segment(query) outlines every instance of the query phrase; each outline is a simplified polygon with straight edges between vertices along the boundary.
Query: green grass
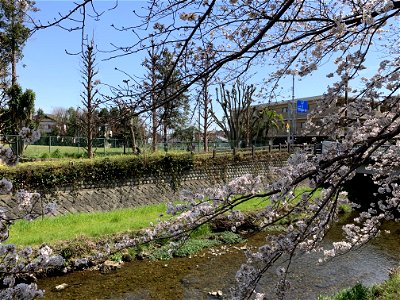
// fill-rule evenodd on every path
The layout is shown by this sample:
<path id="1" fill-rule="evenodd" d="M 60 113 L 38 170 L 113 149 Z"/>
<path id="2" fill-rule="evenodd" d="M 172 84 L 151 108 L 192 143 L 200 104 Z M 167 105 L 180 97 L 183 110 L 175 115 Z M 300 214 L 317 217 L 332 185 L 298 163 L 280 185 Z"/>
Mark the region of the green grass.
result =
<path id="1" fill-rule="evenodd" d="M 205 248 L 208 248 L 224 244 L 234 244 L 241 243 L 245 241 L 239 234 L 227 231 L 216 233 L 212 233 L 208 224 L 204 224 L 198 228 L 190 235 L 190 239 L 186 240 L 181 244 L 177 243 L 172 245 L 167 241 L 165 244 L 158 247 L 152 248 L 154 245 L 149 246 L 153 249 L 148 249 L 151 254 L 151 258 L 156 260 L 160 260 L 169 259 L 173 257 L 186 257 L 197 253 Z"/>
<path id="2" fill-rule="evenodd" d="M 55 146 L 33 145 L 29 145 L 23 153 L 23 157 L 30 158 L 76 158 L 85 157 L 87 152 L 84 147 L 68 146 Z M 123 147 L 95 147 L 93 148 L 95 156 L 114 155 L 123 155 L 124 151 Z M 142 153 L 148 155 L 154 154 L 157 155 L 165 155 L 165 150 L 159 149 L 154 153 L 149 149 L 141 148 Z M 178 149 L 170 149 L 167 153 L 172 154 L 182 153 L 187 154 L 187 151 Z M 132 154 L 132 149 L 126 146 L 126 154 Z"/>
<path id="3" fill-rule="evenodd" d="M 63 240 L 70 240 L 81 236 L 96 237 L 130 231 L 138 230 L 144 228 L 149 227 L 150 222 L 155 222 L 161 214 L 165 213 L 167 207 L 163 204 L 160 204 L 130 209 L 122 209 L 109 212 L 84 213 L 70 214 L 62 216 L 52 217 L 47 217 L 31 221 L 19 220 L 11 227 L 10 236 L 7 242 L 23 246 L 31 245 L 31 246 L 55 242 Z"/>
<path id="4" fill-rule="evenodd" d="M 342 290 L 331 297 L 323 296 L 319 296 L 317 300 L 396 300 L 400 299 L 400 267 L 392 273 L 386 281 L 381 284 L 375 285 L 371 287 L 366 287 L 360 283 L 358 283 L 354 286 L 350 288 Z"/>
<path id="5" fill-rule="evenodd" d="M 383 283 L 379 285 L 373 286 L 371 289 L 371 300 L 373 299 L 384 300 L 396 300 L 400 299 L 400 268 L 398 268 L 392 272 L 388 280 L 387 280 Z"/>
<path id="6" fill-rule="evenodd" d="M 16 222 L 11 228 L 10 233 L 10 237 L 7 242 L 22 246 L 32 246 L 39 245 L 43 243 L 53 243 L 65 240 L 71 240 L 83 236 L 96 238 L 106 235 L 116 234 L 129 231 L 136 231 L 150 226 L 150 222 L 156 222 L 159 217 L 166 212 L 166 204 L 158 204 L 129 209 L 120 209 L 109 212 L 79 213 L 53 217 L 46 217 L 30 221 L 21 220 Z M 270 203 L 268 199 L 259 197 L 248 200 L 235 208 L 242 211 L 254 211 L 263 208 Z M 193 237 L 207 234 L 208 227 L 199 227 L 193 234 Z M 298 189 L 297 194 L 306 190 L 304 189 Z"/>
<path id="7" fill-rule="evenodd" d="M 186 257 L 199 252 L 200 251 L 205 248 L 208 248 L 222 244 L 222 242 L 216 239 L 212 240 L 206 239 L 190 239 L 181 245 L 172 245 L 168 244 L 158 247 L 154 249 L 150 249 L 151 254 L 150 258 L 154 260 L 166 260 L 170 259 L 174 257 Z"/>
<path id="8" fill-rule="evenodd" d="M 131 231 L 136 231 L 148 227 L 151 222 L 156 222 L 166 211 L 166 204 L 158 204 L 129 209 L 121 209 L 108 212 L 81 213 L 69 214 L 61 216 L 39 218 L 33 221 L 20 220 L 11 226 L 10 237 L 6 242 L 22 246 L 36 246 L 45 243 L 51 244 L 59 241 L 76 239 L 83 236 L 88 237 L 97 237 Z M 241 209 L 248 210 L 252 210 L 263 207 L 266 202 L 259 199 L 253 199 L 241 205 Z M 205 225 L 195 230 L 192 234 L 193 238 L 206 235 L 210 233 L 209 227 Z"/>
<path id="9" fill-rule="evenodd" d="M 23 157 L 34 158 L 50 158 L 73 157 L 78 157 L 86 155 L 86 151 L 83 147 L 65 146 L 54 146 L 48 147 L 50 146 L 36 145 L 29 145 L 23 153 Z M 101 148 L 94 148 L 96 155 L 102 155 L 106 154 L 108 155 L 123 154 L 123 148 L 105 148 L 99 147 Z M 126 148 L 127 154 L 132 152 L 130 148 Z"/>
<path id="10" fill-rule="evenodd" d="M 332 297 L 324 297 L 322 296 L 318 297 L 318 300 L 366 300 L 370 299 L 369 296 L 370 292 L 368 288 L 364 286 L 360 283 L 357 283 L 354 287 L 346 289 L 343 290 L 339 292 Z"/>
<path id="11" fill-rule="evenodd" d="M 237 210 L 244 211 L 252 211 L 264 208 L 271 203 L 268 197 L 256 197 L 240 204 L 236 207 Z M 303 193 L 312 191 L 310 190 L 312 189 L 305 187 L 300 187 L 296 188 L 295 193 L 298 197 L 299 196 Z M 320 190 L 317 190 L 312 197 L 314 198 L 320 194 Z"/>

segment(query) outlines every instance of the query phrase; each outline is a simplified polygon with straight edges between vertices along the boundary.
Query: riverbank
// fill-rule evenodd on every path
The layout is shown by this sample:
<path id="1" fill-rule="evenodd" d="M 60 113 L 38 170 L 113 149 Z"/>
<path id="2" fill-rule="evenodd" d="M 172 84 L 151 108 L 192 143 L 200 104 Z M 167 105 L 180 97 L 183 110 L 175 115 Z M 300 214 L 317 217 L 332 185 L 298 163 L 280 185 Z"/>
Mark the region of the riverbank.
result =
<path id="1" fill-rule="evenodd" d="M 254 216 L 254 211 L 246 211 L 247 204 L 242 207 L 246 222 L 237 228 L 237 233 L 230 231 L 234 224 L 227 216 L 221 216 L 216 218 L 208 224 L 204 224 L 193 230 L 183 237 L 157 238 L 152 241 L 140 242 L 140 238 L 149 227 L 152 219 L 168 219 L 161 212 L 165 212 L 165 207 L 155 206 L 119 212 L 99 213 L 99 215 L 84 214 L 79 216 L 63 216 L 34 221 L 30 223 L 23 221 L 18 222 L 12 232 L 16 238 L 11 238 L 10 242 L 18 241 L 17 247 L 28 246 L 33 248 L 33 254 L 38 249 L 48 245 L 52 250 L 52 254 L 63 258 L 65 262 L 62 266 L 40 271 L 34 275 L 39 278 L 63 275 L 72 272 L 87 269 L 105 271 L 109 271 L 117 268 L 125 262 L 136 260 L 164 260 L 176 257 L 187 257 L 199 252 L 203 249 L 223 245 L 236 244 L 245 241 L 245 235 L 258 229 Z M 139 240 L 131 246 L 122 246 L 126 240 Z M 70 237 L 74 230 L 83 233 L 74 237 Z M 48 237 L 48 242 L 41 243 L 44 237 Z M 94 233 L 86 228 L 96 228 Z M 89 224 L 81 225 L 91 218 Z M 106 234 L 103 225 L 110 233 Z M 121 228 L 129 228 L 129 230 L 121 230 Z M 41 233 L 37 236 L 33 232 Z M 126 214 L 131 214 L 129 218 Z M 61 231 L 57 230 L 61 227 Z"/>
<path id="2" fill-rule="evenodd" d="M 95 255 L 98 248 L 107 244 L 117 243 L 122 240 L 124 236 L 133 237 L 139 232 L 129 232 L 90 238 L 82 236 L 50 245 L 55 249 L 55 253 L 60 254 L 68 261 L 67 267 L 48 273 L 40 274 L 39 283 L 46 282 L 52 282 L 39 287 L 46 289 L 46 294 L 52 290 L 49 300 L 61 293 L 66 293 L 65 299 L 77 299 L 75 295 L 71 298 L 71 290 L 75 290 L 72 286 L 81 287 L 73 293 L 78 293 L 80 289 L 85 289 L 85 284 L 76 282 L 77 278 L 84 276 L 100 277 L 95 280 L 108 281 L 104 285 L 114 293 L 113 281 L 116 285 L 121 279 L 120 272 L 126 273 L 126 280 L 133 276 L 130 271 L 120 271 L 126 268 L 144 268 L 143 277 L 151 276 L 160 277 L 156 270 L 150 270 L 146 267 L 168 268 L 172 261 L 178 260 L 189 273 L 198 267 L 193 266 L 194 258 L 199 259 L 198 263 L 209 265 L 207 258 L 214 262 L 215 257 L 227 255 L 225 263 L 230 264 L 229 271 L 224 271 L 225 276 L 219 273 L 223 268 L 218 268 L 217 277 L 222 276 L 222 279 L 218 279 L 219 289 L 217 284 L 211 284 L 196 292 L 207 296 L 206 290 L 210 292 L 221 290 L 225 295 L 229 293 L 228 288 L 222 289 L 226 284 L 223 280 L 233 285 L 235 272 L 244 261 L 243 250 L 257 247 L 265 242 L 265 233 L 261 233 L 262 237 L 256 242 L 252 241 L 251 244 L 233 244 L 240 242 L 240 237 L 231 233 L 221 233 L 217 231 L 229 229 L 233 226 L 223 219 L 218 219 L 209 226 L 203 226 L 191 234 L 192 239 L 186 242 L 183 247 L 176 247 L 172 249 L 167 241 L 157 241 L 151 244 L 116 252 L 108 257 L 104 257 L 98 264 L 89 261 L 78 266 L 74 263 L 78 258 Z M 320 286 L 330 286 L 331 291 L 337 291 L 341 284 L 342 275 L 330 273 L 324 280 L 314 278 L 312 273 L 307 276 L 315 279 Z M 374 270 L 377 274 L 368 274 L 372 279 L 372 283 L 379 282 L 387 278 L 387 272 L 371 265 L 368 267 Z M 249 221 L 246 228 L 239 228 L 242 234 L 257 230 L 257 224 Z M 400 245 L 393 242 L 388 246 L 390 251 L 398 251 Z M 181 282 L 173 284 L 172 289 L 182 290 Z M 169 294 L 162 299 L 181 299 L 178 297 L 173 297 Z M 211 266 L 206 268 L 207 272 L 214 274 Z M 144 286 L 138 277 L 137 286 Z M 162 283 L 169 275 L 163 273 Z M 294 278 L 296 284 L 303 282 L 298 278 Z M 57 286 L 61 286 L 65 291 L 55 290 Z M 140 299 L 160 299 L 145 296 Z M 184 281 L 188 273 L 186 272 L 180 280 Z M 352 281 L 345 281 L 347 288 Z M 336 272 L 342 272 L 339 268 L 335 267 Z M 304 269 L 303 262 L 298 269 Z M 146 284 L 146 290 L 153 289 Z M 234 264 L 229 260 L 236 259 Z M 329 285 L 328 282 L 333 280 L 333 284 Z M 315 263 L 318 259 L 314 259 L 311 263 Z M 96 299 L 88 295 L 88 299 Z M 378 259 L 378 265 L 383 264 Z M 129 289 L 136 290 L 131 285 Z M 355 270 L 360 266 L 354 265 Z M 323 292 L 313 295 L 316 297 Z M 399 229 L 395 233 L 399 236 Z M 97 299 L 111 299 L 99 297 Z M 267 277 L 274 278 L 273 274 Z M 117 287 L 117 295 L 119 292 L 119 287 Z M 337 230 L 337 238 L 340 230 Z M 352 260 L 349 264 L 355 264 Z M 161 287 L 154 285 L 156 289 Z M 227 248 L 226 244 L 232 245 Z M 120 299 L 118 295 L 115 299 Z"/>
<path id="3" fill-rule="evenodd" d="M 230 289 L 235 283 L 235 275 L 240 266 L 245 260 L 244 250 L 254 250 L 265 243 L 266 232 L 261 232 L 248 236 L 247 242 L 228 246 L 222 245 L 202 250 L 187 257 L 177 257 L 167 260 L 153 260 L 149 259 L 137 260 L 123 263 L 120 268 L 107 273 L 92 269 L 74 272 L 61 276 L 43 278 L 38 281 L 39 287 L 45 290 L 44 299 L 56 299 L 60 300 L 83 299 L 146 299 L 183 300 L 192 299 L 201 300 L 217 299 L 210 297 L 209 293 L 221 291 L 224 299 L 230 299 Z M 398 264 L 400 257 L 398 250 L 400 245 L 399 233 L 393 231 L 393 235 L 381 237 L 364 247 L 321 265 L 317 264 L 318 258 L 316 253 L 297 257 L 293 263 L 288 278 L 292 283 L 285 299 L 309 300 L 316 299 L 320 295 L 332 295 L 342 289 L 350 287 L 358 282 L 362 282 L 369 286 L 385 281 L 388 277 L 388 269 Z M 274 295 L 274 287 L 277 279 L 276 268 L 272 267 L 263 277 L 257 290 L 265 292 L 268 300 L 277 299 Z M 334 241 L 339 234 L 341 227 L 336 227 L 329 235 L 324 243 L 325 247 Z M 55 288 L 64 284 L 65 288 L 61 291 Z M 398 228 L 398 224 L 390 223 L 391 228 Z"/>

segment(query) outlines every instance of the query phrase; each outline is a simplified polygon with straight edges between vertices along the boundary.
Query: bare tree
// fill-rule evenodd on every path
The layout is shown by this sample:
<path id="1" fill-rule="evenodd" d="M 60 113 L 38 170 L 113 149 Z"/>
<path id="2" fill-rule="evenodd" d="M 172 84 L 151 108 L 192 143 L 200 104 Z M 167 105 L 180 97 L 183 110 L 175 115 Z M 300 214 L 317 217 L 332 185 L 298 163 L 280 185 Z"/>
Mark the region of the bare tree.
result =
<path id="1" fill-rule="evenodd" d="M 157 85 L 160 79 L 158 72 L 159 67 L 160 59 L 159 47 L 156 47 L 154 40 L 151 40 L 151 46 L 147 53 L 148 57 L 144 60 L 143 65 L 146 68 L 147 72 L 141 91 L 143 102 L 147 104 L 150 112 L 151 126 L 151 139 L 152 141 L 151 148 L 153 152 L 157 150 L 158 136 L 158 132 L 161 124 L 159 100 L 161 94 L 157 92 Z"/>
<path id="2" fill-rule="evenodd" d="M 248 141 L 248 134 L 253 110 L 251 106 L 254 102 L 253 95 L 255 91 L 255 87 L 251 85 L 247 85 L 237 80 L 233 85 L 231 90 L 226 90 L 224 84 L 220 84 L 220 89 L 216 91 L 217 96 L 216 100 L 219 104 L 223 113 L 223 117 L 219 119 L 214 110 L 211 113 L 216 123 L 224 132 L 228 138 L 232 148 L 239 147 L 241 141 Z"/>
<path id="3" fill-rule="evenodd" d="M 151 50 L 150 55 L 150 86 L 151 109 L 152 131 L 152 151 L 156 151 L 157 147 L 157 133 L 159 126 L 158 115 L 157 111 L 158 107 L 157 102 L 158 104 L 158 96 L 156 91 L 157 79 L 157 61 L 158 57 L 155 49 L 154 41 L 152 40 Z"/>
<path id="4" fill-rule="evenodd" d="M 63 129 L 67 126 L 69 117 L 67 109 L 61 107 L 57 107 L 52 109 L 51 114 L 56 123 L 55 127 L 52 130 L 52 134 L 59 135 L 65 135 L 65 130 Z"/>
<path id="5" fill-rule="evenodd" d="M 204 152 L 208 152 L 209 148 L 208 143 L 208 133 L 213 123 L 213 119 L 211 113 L 212 104 L 212 100 L 209 91 L 210 86 L 213 82 L 211 76 L 206 76 L 200 80 L 199 83 L 200 88 L 198 101 L 199 119 L 199 130 L 201 130 L 202 137 L 203 141 L 203 148 Z M 204 45 L 202 50 L 198 52 L 198 55 L 194 58 L 198 61 L 199 67 L 203 70 L 208 69 L 212 61 L 215 54 L 215 51 L 211 42 L 209 42 Z"/>
<path id="6" fill-rule="evenodd" d="M 88 158 L 93 158 L 93 141 L 94 137 L 93 134 L 95 126 L 94 113 L 96 109 L 98 109 L 101 102 L 98 96 L 98 91 L 96 87 L 99 81 L 95 79 L 98 73 L 96 64 L 94 38 L 90 42 L 88 41 L 86 45 L 84 50 L 81 55 L 82 65 L 81 71 L 82 77 L 82 84 L 84 89 L 81 95 L 85 115 L 83 120 L 84 126 L 86 132 L 87 144 L 87 152 Z"/>

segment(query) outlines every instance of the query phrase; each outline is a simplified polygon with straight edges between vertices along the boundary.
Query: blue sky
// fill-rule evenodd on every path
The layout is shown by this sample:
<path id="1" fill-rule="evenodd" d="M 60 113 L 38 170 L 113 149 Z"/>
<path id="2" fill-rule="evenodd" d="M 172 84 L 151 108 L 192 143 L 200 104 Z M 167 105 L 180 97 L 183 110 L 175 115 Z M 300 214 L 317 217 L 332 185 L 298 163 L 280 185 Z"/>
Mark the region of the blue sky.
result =
<path id="1" fill-rule="evenodd" d="M 19 81 L 23 88 L 29 88 L 35 91 L 36 95 L 35 109 L 42 108 L 46 113 L 50 113 L 55 108 L 62 107 L 66 108 L 82 106 L 80 95 L 82 91 L 80 57 L 68 55 L 65 51 L 76 52 L 80 50 L 81 40 L 81 31 L 69 32 L 55 27 L 36 32 L 28 42 L 23 50 L 24 56 L 18 67 Z M 128 26 L 138 21 L 132 13 L 133 10 L 139 11 L 147 3 L 143 1 L 119 1 L 119 5 L 115 10 L 105 13 L 98 22 L 88 19 L 88 25 L 85 32 L 90 35 L 94 32 L 95 42 L 101 50 L 112 50 L 111 43 L 119 45 L 129 45 L 135 42 L 133 34 L 117 32 L 110 24 Z M 103 83 L 114 85 L 120 84 L 125 77 L 119 72 L 115 71 L 115 67 L 122 69 L 130 74 L 141 77 L 145 73 L 141 65 L 145 54 L 137 54 L 111 60 L 103 60 L 111 55 L 99 52 L 97 56 L 99 73 L 98 78 Z M 320 95 L 325 91 L 328 84 L 333 82 L 325 77 L 327 67 L 307 78 L 295 80 L 295 94 L 296 98 Z M 33 16 L 44 23 L 58 16 L 58 12 L 65 12 L 74 6 L 73 1 L 37 1 L 37 7 L 41 10 Z M 284 83 L 282 100 L 291 98 L 291 91 L 292 81 L 289 77 Z M 261 78 L 269 73 L 269 69 L 260 67 L 256 71 L 253 81 L 261 83 Z M 100 11 L 112 7 L 115 2 L 111 1 L 95 1 L 96 8 Z"/>
<path id="2" fill-rule="evenodd" d="M 81 31 L 70 32 L 55 27 L 36 32 L 28 41 L 23 50 L 23 57 L 18 66 L 19 81 L 23 88 L 29 88 L 35 91 L 36 95 L 35 109 L 41 108 L 46 112 L 50 113 L 54 107 L 77 107 L 81 105 L 80 95 L 82 90 L 81 77 L 81 60 L 79 55 L 67 55 L 66 51 L 73 53 L 80 51 L 81 43 Z M 133 35 L 120 33 L 111 28 L 111 24 L 132 24 L 132 14 L 126 12 L 138 9 L 146 3 L 142 1 L 122 1 L 116 10 L 103 15 L 99 23 L 88 19 L 88 24 L 86 32 L 90 37 L 94 32 L 95 42 L 101 50 L 111 50 L 110 42 L 125 44 L 129 44 Z M 111 55 L 99 52 L 96 56 L 99 70 L 98 79 L 105 83 L 116 84 L 121 83 L 125 77 L 119 72 L 115 70 L 115 66 L 138 76 L 144 74 L 141 65 L 144 55 L 132 55 L 123 59 L 103 60 Z M 58 13 L 68 11 L 73 5 L 73 1 L 37 1 L 37 7 L 41 10 L 34 14 L 35 19 L 45 21 L 57 17 Z M 95 1 L 98 11 L 112 7 L 114 2 L 108 1 Z"/>

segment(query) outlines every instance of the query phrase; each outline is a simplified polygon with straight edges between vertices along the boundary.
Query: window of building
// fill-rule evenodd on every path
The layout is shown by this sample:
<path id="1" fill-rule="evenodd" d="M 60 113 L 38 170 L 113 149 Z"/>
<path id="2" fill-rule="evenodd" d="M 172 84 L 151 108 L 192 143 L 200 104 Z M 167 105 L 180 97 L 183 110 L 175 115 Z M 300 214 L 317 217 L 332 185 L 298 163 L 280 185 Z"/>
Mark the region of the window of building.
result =
<path id="1" fill-rule="evenodd" d="M 300 127 L 304 129 L 305 127 L 306 129 L 306 122 L 301 122 L 300 125 Z"/>
<path id="2" fill-rule="evenodd" d="M 287 113 L 288 112 L 288 108 L 287 107 L 283 107 L 282 110 L 282 112 Z"/>

